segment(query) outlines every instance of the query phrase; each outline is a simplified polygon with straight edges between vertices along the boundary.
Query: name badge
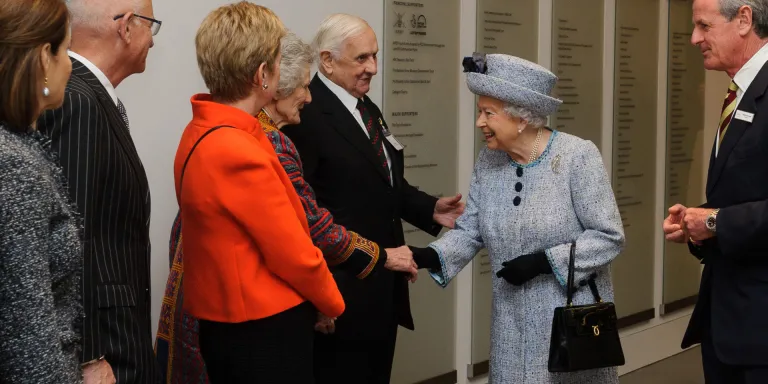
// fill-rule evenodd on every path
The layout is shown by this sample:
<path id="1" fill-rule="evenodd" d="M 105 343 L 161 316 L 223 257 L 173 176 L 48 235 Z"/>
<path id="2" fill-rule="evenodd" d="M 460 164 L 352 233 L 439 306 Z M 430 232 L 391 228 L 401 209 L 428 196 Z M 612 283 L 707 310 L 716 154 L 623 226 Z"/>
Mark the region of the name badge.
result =
<path id="1" fill-rule="evenodd" d="M 740 110 L 737 110 L 734 116 L 736 119 L 751 123 L 752 123 L 754 117 L 754 113 L 751 113 Z"/>
<path id="2" fill-rule="evenodd" d="M 378 121 L 385 137 L 394 148 L 398 151 L 402 151 L 404 148 L 399 142 L 391 133 L 387 128 L 382 119 L 380 118 L 379 117 Z"/>
<path id="3" fill-rule="evenodd" d="M 390 132 L 389 134 L 385 134 L 385 137 L 390 143 L 397 151 L 402 151 L 404 148 Z"/>

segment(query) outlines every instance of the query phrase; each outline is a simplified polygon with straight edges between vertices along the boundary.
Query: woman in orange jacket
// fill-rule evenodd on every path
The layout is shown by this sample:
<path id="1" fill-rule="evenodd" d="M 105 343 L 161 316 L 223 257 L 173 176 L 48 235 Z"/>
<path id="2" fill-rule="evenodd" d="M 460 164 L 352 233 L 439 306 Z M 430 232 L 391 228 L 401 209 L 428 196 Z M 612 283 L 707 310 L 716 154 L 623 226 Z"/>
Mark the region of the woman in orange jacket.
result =
<path id="1" fill-rule="evenodd" d="M 340 316 L 344 309 L 344 303 L 320 250 L 313 245 L 301 202 L 255 115 L 274 97 L 279 78 L 280 40 L 285 33 L 282 23 L 269 9 L 251 3 L 241 2 L 214 10 L 203 22 L 196 36 L 197 61 L 203 78 L 211 93 L 192 96 L 193 118 L 182 135 L 174 165 L 176 189 L 183 225 L 182 234 L 185 244 L 184 309 L 200 320 L 200 348 L 212 383 L 281 382 L 312 383 L 313 328 L 317 310 L 330 317 Z"/>

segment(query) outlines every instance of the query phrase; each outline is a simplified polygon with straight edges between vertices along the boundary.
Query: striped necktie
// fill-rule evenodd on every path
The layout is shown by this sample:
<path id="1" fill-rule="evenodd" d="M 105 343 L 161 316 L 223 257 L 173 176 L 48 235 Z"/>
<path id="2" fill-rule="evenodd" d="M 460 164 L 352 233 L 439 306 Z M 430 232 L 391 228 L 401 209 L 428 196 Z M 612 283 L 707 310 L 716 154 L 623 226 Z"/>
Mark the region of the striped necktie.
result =
<path id="1" fill-rule="evenodd" d="M 128 130 L 130 129 L 129 124 L 128 115 L 127 117 L 127 112 L 122 101 L 118 99 L 118 101 L 117 106 L 120 114 L 124 122 L 126 127 Z"/>
<path id="2" fill-rule="evenodd" d="M 720 119 L 718 131 L 718 151 L 728 128 L 737 104 L 737 94 L 738 86 L 732 81 L 730 82 L 724 102 Z"/>
<path id="3" fill-rule="evenodd" d="M 368 132 L 370 140 L 376 152 L 378 160 L 380 161 L 384 170 L 387 175 L 387 179 L 391 182 L 387 158 L 385 152 L 384 154 L 383 134 L 378 125 L 374 125 L 373 119 L 364 103 L 360 98 L 356 106 L 359 111 L 363 122 Z"/>

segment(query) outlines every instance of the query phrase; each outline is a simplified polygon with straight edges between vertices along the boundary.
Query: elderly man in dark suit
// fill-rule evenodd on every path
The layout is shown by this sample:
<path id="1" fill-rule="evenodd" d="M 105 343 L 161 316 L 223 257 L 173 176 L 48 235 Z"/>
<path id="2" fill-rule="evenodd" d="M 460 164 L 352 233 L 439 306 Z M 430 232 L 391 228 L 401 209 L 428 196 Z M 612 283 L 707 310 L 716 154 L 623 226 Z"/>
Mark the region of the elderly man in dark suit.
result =
<path id="1" fill-rule="evenodd" d="M 102 382 L 100 378 L 111 368 L 118 383 L 152 383 L 157 381 L 152 345 L 150 286 L 150 243 L 149 239 L 150 197 L 146 174 L 129 132 L 129 121 L 122 102 L 116 96 L 115 89 L 127 76 L 144 71 L 148 52 L 161 23 L 154 19 L 151 0 L 72 0 L 67 2 L 72 16 L 72 42 L 71 47 L 72 75 L 66 88 L 63 107 L 44 114 L 38 121 L 38 129 L 50 138 L 68 181 L 70 193 L 84 222 L 83 300 L 84 310 L 82 365 L 86 382 Z"/>
<path id="2" fill-rule="evenodd" d="M 682 344 L 683 348 L 701 342 L 705 378 L 711 384 L 768 383 L 768 241 L 768 102 L 765 96 L 768 87 L 768 3 L 764 0 L 693 0 L 694 29 L 691 41 L 701 49 L 706 69 L 726 72 L 732 80 L 727 92 L 710 161 L 706 191 L 707 202 L 700 207 L 689 208 L 679 204 L 669 208 L 669 214 L 663 225 L 667 240 L 688 244 L 691 251 L 705 265 L 698 300 Z"/>
<path id="3" fill-rule="evenodd" d="M 338 14 L 328 17 L 321 25 L 313 43 L 319 54 L 318 73 L 309 86 L 314 101 L 301 111 L 301 124 L 283 128 L 284 133 L 294 141 L 304 166 L 304 177 L 315 190 L 319 204 L 331 212 L 338 223 L 385 247 L 397 247 L 405 244 L 401 218 L 432 235 L 437 235 L 442 226 L 451 227 L 464 208 L 460 195 L 437 199 L 410 185 L 403 176 L 404 168 L 403 148 L 390 133 L 379 108 L 366 96 L 372 78 L 377 72 L 378 45 L 374 32 L 364 20 L 351 15 Z M 383 270 L 371 278 L 360 280 L 342 270 L 334 270 L 334 275 L 347 305 L 347 310 L 336 322 L 334 335 L 319 335 L 316 341 L 315 364 L 315 378 L 318 383 L 389 383 L 398 324 L 410 329 L 414 328 L 409 302 L 407 276 L 401 273 Z"/>

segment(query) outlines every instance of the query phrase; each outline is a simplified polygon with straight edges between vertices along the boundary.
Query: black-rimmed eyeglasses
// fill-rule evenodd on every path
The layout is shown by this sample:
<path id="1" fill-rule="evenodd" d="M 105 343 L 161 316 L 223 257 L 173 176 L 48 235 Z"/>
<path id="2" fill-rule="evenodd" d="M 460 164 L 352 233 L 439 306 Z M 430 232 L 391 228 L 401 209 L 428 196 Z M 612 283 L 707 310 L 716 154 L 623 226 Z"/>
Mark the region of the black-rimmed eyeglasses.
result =
<path id="1" fill-rule="evenodd" d="M 157 35 L 159 33 L 162 23 L 163 22 L 149 17 L 148 17 L 137 14 L 133 14 L 133 17 L 137 17 L 151 22 L 150 28 L 153 36 Z M 126 14 L 121 14 L 114 17 L 113 20 L 118 20 L 124 17 L 125 15 Z"/>

